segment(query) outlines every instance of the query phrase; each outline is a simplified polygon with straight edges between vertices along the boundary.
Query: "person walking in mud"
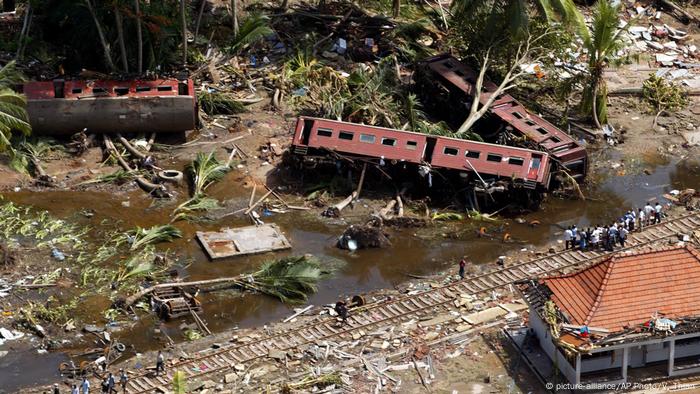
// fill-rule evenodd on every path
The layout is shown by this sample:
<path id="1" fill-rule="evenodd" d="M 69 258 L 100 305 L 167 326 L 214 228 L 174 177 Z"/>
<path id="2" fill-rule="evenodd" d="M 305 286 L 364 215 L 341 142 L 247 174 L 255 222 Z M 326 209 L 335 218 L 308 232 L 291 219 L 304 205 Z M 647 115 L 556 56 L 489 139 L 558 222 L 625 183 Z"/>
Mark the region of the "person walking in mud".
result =
<path id="1" fill-rule="evenodd" d="M 53 387 L 53 389 L 52 393 L 55 394 L 60 394 L 60 390 L 58 385 L 56 382 Z"/>
<path id="2" fill-rule="evenodd" d="M 78 385 L 74 384 L 72 385 L 71 394 L 80 394 L 79 391 Z"/>
<path id="3" fill-rule="evenodd" d="M 461 279 L 464 279 L 465 277 L 466 257 L 466 256 L 465 256 L 460 260 L 459 265 L 459 275 Z"/>
<path id="4" fill-rule="evenodd" d="M 162 353 L 163 352 L 159 350 L 157 355 L 156 364 L 156 373 L 155 371 L 156 376 L 158 376 L 160 372 L 164 372 L 164 357 Z"/>
<path id="5" fill-rule="evenodd" d="M 564 232 L 565 251 L 569 249 L 570 245 L 573 246 L 573 244 L 572 240 L 573 236 L 572 228 L 570 225 Z"/>
<path id="6" fill-rule="evenodd" d="M 341 327 L 346 324 L 348 315 L 348 311 L 346 303 L 343 301 L 338 301 L 335 306 L 334 309 L 335 311 L 341 319 L 340 327 L 341 325 Z"/>
<path id="7" fill-rule="evenodd" d="M 115 388 L 116 384 L 115 383 L 115 379 L 112 373 L 110 372 L 108 375 L 108 392 L 109 394 L 116 393 L 117 391 Z"/>

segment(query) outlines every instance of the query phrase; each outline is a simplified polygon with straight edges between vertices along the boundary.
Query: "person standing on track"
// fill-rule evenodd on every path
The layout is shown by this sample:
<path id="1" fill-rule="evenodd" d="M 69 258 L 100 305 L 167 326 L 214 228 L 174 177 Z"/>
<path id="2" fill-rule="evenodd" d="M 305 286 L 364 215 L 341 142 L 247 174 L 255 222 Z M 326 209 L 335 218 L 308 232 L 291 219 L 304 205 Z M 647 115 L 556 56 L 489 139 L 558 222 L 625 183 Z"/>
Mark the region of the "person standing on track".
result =
<path id="1" fill-rule="evenodd" d="M 466 260 L 466 256 L 464 256 L 459 263 L 459 275 L 461 279 L 464 279 L 465 275 Z"/>
<path id="2" fill-rule="evenodd" d="M 156 376 L 158 376 L 160 372 L 164 372 L 164 362 L 165 360 L 161 350 L 159 350 L 157 355 L 156 364 Z"/>

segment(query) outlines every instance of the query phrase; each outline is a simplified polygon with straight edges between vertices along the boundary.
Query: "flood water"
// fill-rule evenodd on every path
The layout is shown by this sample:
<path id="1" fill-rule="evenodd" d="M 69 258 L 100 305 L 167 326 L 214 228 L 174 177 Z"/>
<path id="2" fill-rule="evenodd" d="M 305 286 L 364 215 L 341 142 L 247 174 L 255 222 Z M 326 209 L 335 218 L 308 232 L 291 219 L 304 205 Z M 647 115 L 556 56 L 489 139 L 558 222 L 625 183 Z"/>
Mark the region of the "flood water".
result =
<path id="1" fill-rule="evenodd" d="M 183 238 L 164 246 L 193 261 L 184 273 L 192 280 L 229 276 L 256 269 L 264 260 L 285 255 L 310 253 L 325 261 L 334 261 L 339 268 L 334 276 L 321 282 L 317 293 L 309 297 L 309 303 L 315 305 L 333 303 L 342 295 L 350 296 L 382 288 L 390 288 L 410 278 L 406 274 L 426 275 L 454 268 L 456 260 L 466 254 L 476 264 L 488 263 L 511 250 L 540 245 L 560 237 L 562 227 L 576 223 L 579 227 L 613 220 L 628 209 L 641 206 L 648 199 L 659 197 L 669 190 L 700 186 L 700 168 L 686 162 L 669 162 L 650 156 L 637 166 L 628 163 L 625 173 L 608 165 L 608 161 L 619 162 L 620 158 L 612 154 L 604 154 L 597 159 L 605 169 L 597 185 L 582 189 L 590 201 L 567 200 L 548 198 L 538 211 L 522 216 L 527 222 L 537 219 L 543 224 L 534 228 L 508 218 L 508 231 L 517 242 L 505 244 L 500 241 L 477 237 L 476 232 L 468 229 L 458 240 L 447 237 L 426 238 L 414 236 L 415 229 L 391 230 L 392 247 L 387 249 L 363 250 L 352 253 L 335 248 L 335 240 L 346 226 L 311 217 L 309 213 L 291 212 L 262 218 L 267 222 L 279 224 L 294 247 L 287 252 L 209 261 L 194 238 L 195 231 L 249 225 L 249 221 L 231 216 L 214 223 L 203 224 L 175 223 L 183 232 Z M 85 225 L 97 226 L 104 218 L 116 223 L 125 230 L 138 226 L 147 227 L 168 222 L 176 201 L 160 207 L 138 190 L 122 194 L 61 191 L 6 193 L 4 197 L 17 203 L 30 205 L 50 212 L 55 216 L 75 220 Z M 274 299 L 260 295 L 237 296 L 227 291 L 202 294 L 203 311 L 201 315 L 212 331 L 259 325 L 290 315 L 291 308 Z M 15 351 L 0 359 L 0 391 L 13 391 L 22 386 L 40 383 L 57 377 L 57 363 L 66 357 L 60 354 L 38 355 L 35 350 Z M 143 312 L 136 321 L 124 324 L 123 329 L 113 335 L 140 352 L 158 347 L 154 332 L 154 328 L 161 328 L 177 341 L 182 340 L 179 326 L 185 319 L 163 323 Z M 241 207 L 247 205 L 250 191 L 237 180 L 242 175 L 234 171 L 225 180 L 211 187 L 210 194 L 220 199 L 239 201 Z M 83 319 L 105 325 L 99 309 L 105 307 L 107 301 L 101 298 L 92 300 L 88 297 L 80 308 Z M 94 209 L 95 215 L 90 220 L 77 213 L 84 208 Z M 0 349 L 10 350 L 10 341 Z M 651 175 L 646 175 L 641 168 L 650 170 Z M 497 225 L 488 225 L 493 232 Z"/>

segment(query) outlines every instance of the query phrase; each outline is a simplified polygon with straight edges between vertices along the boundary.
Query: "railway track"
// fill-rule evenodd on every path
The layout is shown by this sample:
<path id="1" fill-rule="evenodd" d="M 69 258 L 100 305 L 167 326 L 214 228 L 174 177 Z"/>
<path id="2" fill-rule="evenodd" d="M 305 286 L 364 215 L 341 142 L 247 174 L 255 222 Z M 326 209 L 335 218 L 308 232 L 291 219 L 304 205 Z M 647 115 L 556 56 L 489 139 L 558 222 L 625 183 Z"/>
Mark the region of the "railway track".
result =
<path id="1" fill-rule="evenodd" d="M 461 294 L 475 295 L 501 288 L 522 279 L 556 273 L 594 263 L 615 253 L 638 248 L 680 234 L 688 234 L 695 230 L 700 230 L 700 213 L 693 213 L 669 218 L 662 223 L 645 228 L 642 232 L 629 234 L 625 249 L 618 249 L 613 252 L 585 251 L 562 251 L 469 277 L 457 282 L 416 294 L 398 297 L 390 301 L 367 306 L 351 314 L 345 326 L 337 327 L 333 318 L 322 319 L 285 332 L 244 343 L 228 345 L 191 359 L 179 362 L 169 368 L 166 374 L 156 377 L 145 374 L 132 377 L 127 387 L 128 393 L 143 393 L 156 391 L 160 388 L 169 388 L 172 380 L 171 372 L 178 370 L 183 371 L 188 379 L 226 370 L 238 364 L 244 364 L 260 358 L 267 357 L 270 351 L 287 351 L 302 345 L 330 339 L 348 339 L 359 332 L 374 329 L 451 309 L 453 300 Z"/>

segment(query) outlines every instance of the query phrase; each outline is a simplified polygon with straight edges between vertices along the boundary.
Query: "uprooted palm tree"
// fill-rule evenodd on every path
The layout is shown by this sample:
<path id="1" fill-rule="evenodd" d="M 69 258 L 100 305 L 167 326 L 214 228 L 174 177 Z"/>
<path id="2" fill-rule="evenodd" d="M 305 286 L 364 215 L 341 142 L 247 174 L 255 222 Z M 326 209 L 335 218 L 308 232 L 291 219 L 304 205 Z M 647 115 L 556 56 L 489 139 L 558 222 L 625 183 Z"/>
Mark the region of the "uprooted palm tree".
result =
<path id="1" fill-rule="evenodd" d="M 588 53 L 588 76 L 585 82 L 581 106 L 582 112 L 591 115 L 598 129 L 607 121 L 607 85 L 603 77 L 604 69 L 610 64 L 620 60 L 615 58 L 616 54 L 623 46 L 623 34 L 627 29 L 628 24 L 622 29 L 618 28 L 620 6 L 602 0 L 597 2 L 596 9 L 594 13 L 590 34 L 583 35 L 584 45 Z"/>
<path id="2" fill-rule="evenodd" d="M 297 303 L 306 301 L 309 294 L 317 291 L 317 284 L 328 272 L 323 270 L 319 262 L 313 256 L 306 255 L 302 256 L 290 256 L 264 263 L 258 271 L 232 277 L 186 282 L 164 283 L 155 285 L 141 291 L 127 298 L 123 303 L 127 308 L 143 297 L 158 289 L 165 288 L 199 286 L 207 286 L 228 284 L 236 288 L 260 293 L 275 297 L 285 303 Z"/>
<path id="3" fill-rule="evenodd" d="M 12 152 L 10 141 L 13 131 L 18 131 L 25 135 L 29 135 L 31 131 L 31 127 L 28 121 L 28 116 L 26 110 L 26 100 L 24 96 L 11 90 L 12 85 L 22 82 L 22 75 L 16 69 L 14 62 L 10 62 L 0 69 L 0 152 L 4 151 L 8 149 Z"/>

